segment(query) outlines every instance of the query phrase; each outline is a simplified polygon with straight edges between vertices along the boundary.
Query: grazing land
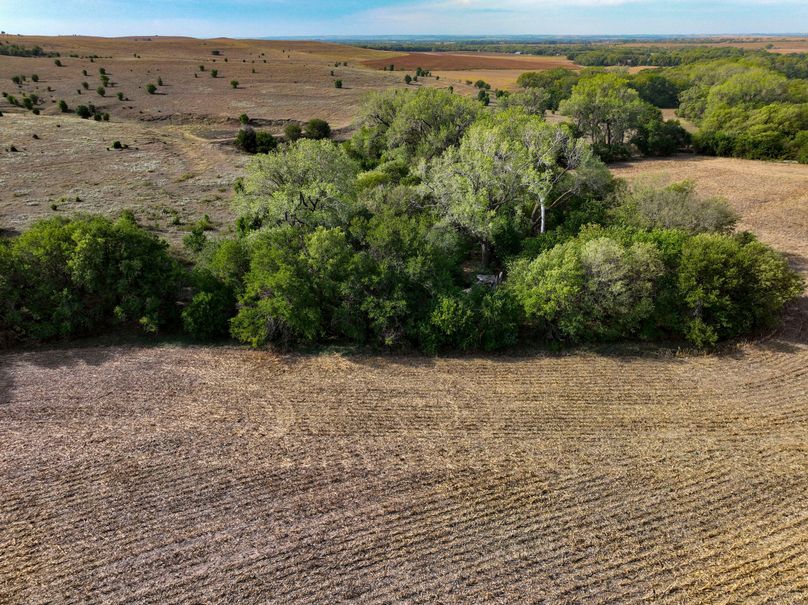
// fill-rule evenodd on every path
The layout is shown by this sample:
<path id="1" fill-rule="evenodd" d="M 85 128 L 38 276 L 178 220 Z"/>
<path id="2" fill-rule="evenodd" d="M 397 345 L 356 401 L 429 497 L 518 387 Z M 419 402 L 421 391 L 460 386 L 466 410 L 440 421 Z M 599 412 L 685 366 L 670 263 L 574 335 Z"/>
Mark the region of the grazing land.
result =
<path id="1" fill-rule="evenodd" d="M 158 37 L 146 38 L 38 37 L 9 37 L 4 41 L 61 53 L 61 67 L 57 67 L 52 58 L 0 57 L 0 80 L 3 90 L 13 93 L 15 88 L 9 79 L 18 74 L 39 76 L 39 83 L 28 82 L 23 88 L 41 94 L 50 108 L 46 113 L 59 113 L 56 102 L 63 98 L 71 108 L 90 102 L 116 119 L 184 123 L 229 123 L 236 126 L 239 115 L 245 113 L 256 120 L 271 120 L 276 127 L 291 121 L 303 121 L 316 117 L 326 119 L 338 128 L 348 126 L 363 95 L 369 90 L 403 84 L 397 75 L 366 69 L 359 63 L 364 60 L 388 57 L 391 53 L 324 43 L 219 39 L 215 40 Z M 103 98 L 95 93 L 103 67 L 112 82 Z M 158 77 L 165 83 L 150 95 L 145 88 L 150 83 L 158 84 Z M 334 82 L 338 77 L 344 81 L 343 89 L 335 89 Z M 10 108 L 3 98 L 0 108 L 4 112 Z M 231 79 L 240 82 L 236 90 L 230 86 Z M 118 101 L 118 91 L 128 100 Z M 90 86 L 86 91 L 81 85 L 85 80 Z M 218 71 L 216 79 L 211 76 L 214 69 Z"/>
<path id="2" fill-rule="evenodd" d="M 577 67 L 573 62 L 562 56 L 534 56 L 496 53 L 446 52 L 415 52 L 384 58 L 365 60 L 363 64 L 379 69 L 383 69 L 392 64 L 396 70 L 406 70 L 411 71 L 420 67 L 426 70 L 462 70 L 495 69 L 535 71 L 562 67 L 572 69 Z"/>

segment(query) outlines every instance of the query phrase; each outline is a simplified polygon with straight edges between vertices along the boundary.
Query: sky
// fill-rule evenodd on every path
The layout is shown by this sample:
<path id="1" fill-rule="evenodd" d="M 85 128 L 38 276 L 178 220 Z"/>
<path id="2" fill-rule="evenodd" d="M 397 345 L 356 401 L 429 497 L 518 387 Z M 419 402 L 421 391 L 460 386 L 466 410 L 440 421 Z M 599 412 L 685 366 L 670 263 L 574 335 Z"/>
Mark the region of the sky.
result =
<path id="1" fill-rule="evenodd" d="M 75 34 L 113 36 L 136 35 L 183 35 L 201 37 L 277 37 L 445 34 L 463 35 L 544 34 L 550 35 L 653 34 L 808 33 L 808 0 L 403 0 L 0 0 L 0 29 L 10 33 L 62 35 Z"/>

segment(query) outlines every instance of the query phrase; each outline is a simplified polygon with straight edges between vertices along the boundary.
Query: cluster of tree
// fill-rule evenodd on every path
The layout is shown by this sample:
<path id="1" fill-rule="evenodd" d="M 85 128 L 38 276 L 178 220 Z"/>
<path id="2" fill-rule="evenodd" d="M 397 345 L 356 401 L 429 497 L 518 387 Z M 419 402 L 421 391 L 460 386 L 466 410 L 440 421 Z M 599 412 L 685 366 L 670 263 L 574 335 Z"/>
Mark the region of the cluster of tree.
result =
<path id="1" fill-rule="evenodd" d="M 254 130 L 249 124 L 249 117 L 243 113 L 239 120 L 242 124 L 234 144 L 243 151 L 254 154 L 256 153 L 265 154 L 274 150 L 278 145 L 277 139 L 269 132 Z M 315 118 L 305 123 L 302 127 L 295 123 L 288 124 L 284 130 L 284 136 L 288 142 L 294 142 L 301 138 L 316 140 L 328 139 L 331 135 L 331 128 L 327 121 Z"/>
<path id="2" fill-rule="evenodd" d="M 757 58 L 740 54 L 740 58 L 700 61 L 665 69 L 645 70 L 633 75 L 624 72 L 588 69 L 578 73 L 564 69 L 523 73 L 517 82 L 525 90 L 541 90 L 546 96 L 545 109 L 561 111 L 573 117 L 582 134 L 589 136 L 604 159 L 623 157 L 634 148 L 647 155 L 666 155 L 690 144 L 692 139 L 677 122 L 663 121 L 657 108 L 677 108 L 677 114 L 700 127 L 692 142 L 696 150 L 704 153 L 758 159 L 784 159 L 808 162 L 808 80 L 803 77 L 788 77 Z"/>
<path id="3" fill-rule="evenodd" d="M 700 127 L 695 140 L 696 148 L 705 153 L 757 159 L 789 159 L 808 163 L 808 80 L 800 78 L 789 78 L 768 68 L 750 66 L 744 63 L 719 61 L 698 64 L 673 70 L 667 75 L 670 80 L 682 82 L 678 114 L 691 120 Z"/>
<path id="4" fill-rule="evenodd" d="M 518 342 L 574 342 L 625 339 L 683 338 L 701 348 L 773 324 L 785 304 L 802 292 L 802 281 L 781 256 L 747 234 L 732 234 L 736 217 L 723 200 L 699 198 L 690 184 L 628 186 L 614 181 L 589 144 L 568 125 L 552 125 L 518 106 L 486 112 L 474 101 L 432 88 L 409 92 L 392 91 L 374 94 L 365 105 L 357 132 L 349 143 L 303 139 L 252 159 L 236 189 L 235 204 L 240 216 L 234 234 L 209 240 L 202 225 L 185 240 L 195 256 L 192 269 L 184 269 L 159 240 L 140 229 L 129 216 L 115 222 L 100 218 L 54 219 L 39 223 L 20 237 L 0 243 L 0 330 L 8 340 L 41 340 L 75 337 L 122 325 L 138 326 L 147 331 L 179 329 L 198 339 L 231 337 L 254 346 L 340 342 L 385 347 L 415 347 L 427 352 L 504 349 Z"/>
<path id="5" fill-rule="evenodd" d="M 46 52 L 39 46 L 25 47 L 21 45 L 10 43 L 4 43 L 0 40 L 0 56 L 29 57 L 58 57 L 60 53 Z"/>

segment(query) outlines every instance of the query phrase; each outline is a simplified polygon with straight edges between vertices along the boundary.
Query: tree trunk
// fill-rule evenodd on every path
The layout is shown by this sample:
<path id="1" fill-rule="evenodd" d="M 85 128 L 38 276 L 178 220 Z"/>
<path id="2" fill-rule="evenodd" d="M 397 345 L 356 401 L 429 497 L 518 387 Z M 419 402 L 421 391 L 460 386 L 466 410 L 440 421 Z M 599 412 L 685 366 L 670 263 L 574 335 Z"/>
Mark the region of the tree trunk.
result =
<path id="1" fill-rule="evenodd" d="M 546 211 L 545 204 L 542 202 L 540 209 L 541 213 L 540 218 L 540 233 L 544 235 L 546 228 Z"/>
<path id="2" fill-rule="evenodd" d="M 487 242 L 481 242 L 481 255 L 482 259 L 481 262 L 484 268 L 488 266 L 490 259 L 490 250 L 489 246 Z"/>

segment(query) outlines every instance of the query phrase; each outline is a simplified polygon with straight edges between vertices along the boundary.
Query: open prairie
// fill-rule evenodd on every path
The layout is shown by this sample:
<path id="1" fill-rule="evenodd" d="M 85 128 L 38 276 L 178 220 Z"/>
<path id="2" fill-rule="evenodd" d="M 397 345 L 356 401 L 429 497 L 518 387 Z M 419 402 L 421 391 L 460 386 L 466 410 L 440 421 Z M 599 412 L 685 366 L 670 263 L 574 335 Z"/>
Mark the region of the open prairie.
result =
<path id="1" fill-rule="evenodd" d="M 135 120 L 152 122 L 236 124 L 241 113 L 278 127 L 289 121 L 303 121 L 316 117 L 326 119 L 338 128 L 349 125 L 363 94 L 369 90 L 402 84 L 400 76 L 362 67 L 361 60 L 388 57 L 390 53 L 332 44 L 310 42 L 175 38 L 121 38 L 0 36 L 4 42 L 29 46 L 40 45 L 43 49 L 61 53 L 61 67 L 57 67 L 52 58 L 0 57 L 0 88 L 10 94 L 18 94 L 11 78 L 16 75 L 39 75 L 39 83 L 28 81 L 20 90 L 39 94 L 45 101 L 45 114 L 59 113 L 55 103 L 63 98 L 71 108 L 92 102 L 101 111 L 110 113 L 113 120 Z M 104 69 L 112 82 L 103 98 L 95 92 L 100 83 L 100 69 Z M 164 81 L 155 94 L 149 94 L 145 88 L 149 83 L 158 84 L 158 78 Z M 0 108 L 4 112 L 12 108 L 2 98 Z M 335 79 L 343 79 L 343 89 L 335 89 Z M 238 80 L 238 89 L 231 86 L 231 80 Z M 124 101 L 118 100 L 117 93 L 123 93 Z M 217 70 L 217 78 L 212 77 L 212 70 Z"/>
<path id="2" fill-rule="evenodd" d="M 54 58 L 0 57 L 0 89 L 20 98 L 22 92 L 38 94 L 44 101 L 39 117 L 12 105 L 3 97 L 0 102 L 0 230 L 19 231 L 35 220 L 58 213 L 97 212 L 114 216 L 124 209 L 132 209 L 138 219 L 174 243 L 178 242 L 190 223 L 207 213 L 218 227 L 231 221 L 229 206 L 234 181 L 249 157 L 232 148 L 242 112 L 248 115 L 256 127 L 280 135 L 285 125 L 320 117 L 329 121 L 337 138 L 345 135 L 365 94 L 370 91 L 405 85 L 401 75 L 368 68 L 360 62 L 396 54 L 326 43 L 310 42 L 152 37 L 127 38 L 0 36 L 1 41 L 60 53 L 61 68 L 55 65 Z M 110 122 L 98 122 L 59 112 L 57 103 L 63 98 L 71 109 L 89 102 L 110 115 Z M 97 93 L 102 68 L 111 81 L 103 97 Z M 449 86 L 428 77 L 416 86 Z M 155 95 L 147 93 L 145 86 L 163 79 Z M 19 88 L 10 78 L 24 74 L 27 79 Z M 111 150 L 116 140 L 130 149 Z M 457 92 L 471 94 L 473 88 L 462 85 Z M 343 89 L 335 88 L 335 79 L 343 79 Z M 231 87 L 231 80 L 238 80 L 238 88 Z M 210 75 L 217 68 L 217 79 Z"/>

